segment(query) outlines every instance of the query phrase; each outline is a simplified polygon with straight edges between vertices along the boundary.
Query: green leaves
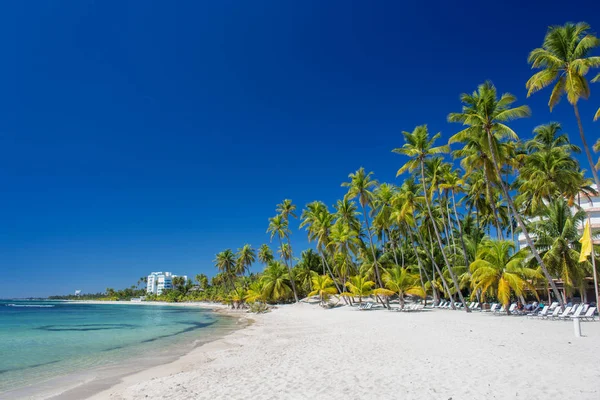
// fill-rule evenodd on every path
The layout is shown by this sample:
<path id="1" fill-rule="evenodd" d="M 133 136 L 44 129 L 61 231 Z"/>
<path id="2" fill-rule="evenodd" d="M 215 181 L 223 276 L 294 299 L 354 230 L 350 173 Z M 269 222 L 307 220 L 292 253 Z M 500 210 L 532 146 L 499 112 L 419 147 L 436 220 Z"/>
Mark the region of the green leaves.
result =
<path id="1" fill-rule="evenodd" d="M 580 98 L 588 99 L 590 93 L 589 86 L 585 77 L 589 70 L 600 66 L 600 57 L 587 57 L 590 51 L 600 46 L 600 40 L 589 32 L 590 26 L 583 22 L 575 24 L 569 23 L 562 26 L 554 26 L 550 27 L 545 37 L 541 48 L 534 49 L 529 55 L 528 61 L 534 69 L 543 69 L 535 74 L 527 81 L 528 96 L 548 86 L 558 79 L 550 97 L 549 106 L 551 111 L 558 102 L 563 93 L 567 93 L 567 98 L 571 104 L 576 104 Z"/>

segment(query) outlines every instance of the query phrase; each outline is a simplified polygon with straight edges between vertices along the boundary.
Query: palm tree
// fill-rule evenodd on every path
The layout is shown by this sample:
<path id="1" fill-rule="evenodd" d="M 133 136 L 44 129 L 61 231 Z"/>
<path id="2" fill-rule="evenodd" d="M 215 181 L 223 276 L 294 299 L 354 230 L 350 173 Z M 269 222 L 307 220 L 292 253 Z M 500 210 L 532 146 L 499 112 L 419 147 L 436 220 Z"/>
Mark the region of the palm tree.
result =
<path id="1" fill-rule="evenodd" d="M 204 274 L 197 274 L 195 277 L 195 278 L 198 283 L 200 288 L 204 290 L 206 290 L 208 287 L 208 277 Z"/>
<path id="2" fill-rule="evenodd" d="M 240 275 L 244 275 L 246 271 L 248 271 L 253 263 L 256 261 L 256 253 L 254 249 L 249 244 L 245 244 L 243 247 L 238 249 L 236 269 L 236 273 Z"/>
<path id="3" fill-rule="evenodd" d="M 581 246 L 578 241 L 580 236 L 577 227 L 583 225 L 586 215 L 585 211 L 579 210 L 573 214 L 567 202 L 563 198 L 558 198 L 547 205 L 538 213 L 539 219 L 533 223 L 533 229 L 536 235 L 536 246 L 541 249 L 541 254 L 552 275 L 560 277 L 564 284 L 566 294 L 569 295 L 574 287 L 579 288 L 583 296 L 585 290 L 582 290 L 587 274 L 591 275 L 591 266 L 589 262 L 579 263 L 580 254 L 578 250 Z"/>
<path id="4" fill-rule="evenodd" d="M 361 225 L 360 221 L 358 217 L 360 213 L 357 211 L 357 207 L 355 202 L 351 201 L 348 196 L 344 196 L 343 200 L 338 200 L 335 206 L 335 215 L 336 221 L 341 220 L 351 227 L 351 229 L 359 233 L 360 233 L 361 229 Z"/>
<path id="5" fill-rule="evenodd" d="M 235 255 L 231 249 L 227 249 L 215 255 L 217 256 L 213 261 L 217 267 L 224 275 L 231 285 L 231 289 L 234 289 L 233 278 L 234 274 L 235 276 L 236 264 L 236 259 Z"/>
<path id="6" fill-rule="evenodd" d="M 594 146 L 594 151 L 599 152 L 600 152 L 600 139 L 598 139 Z M 597 164 L 596 163 L 597 168 L 600 168 L 600 157 Z M 598 188 L 596 189 L 600 191 L 600 187 L 596 187 Z M 600 113 L 600 108 L 599 111 Z"/>
<path id="7" fill-rule="evenodd" d="M 329 296 L 338 293 L 334 286 L 333 281 L 329 276 L 325 275 L 316 275 L 312 277 L 312 284 L 313 290 L 307 296 L 312 296 L 319 295 L 321 305 L 329 299 Z"/>
<path id="8" fill-rule="evenodd" d="M 346 182 L 342 183 L 342 187 L 348 187 L 347 199 L 352 199 L 357 197 L 362 208 L 363 218 L 365 222 L 367 234 L 369 238 L 370 246 L 372 254 L 374 260 L 377 260 L 373 239 L 366 207 L 371 205 L 373 200 L 373 194 L 372 189 L 377 186 L 377 181 L 371 178 L 373 172 L 366 173 L 363 167 L 362 167 L 354 173 L 349 174 L 350 182 Z M 381 288 L 383 286 L 377 263 L 375 261 L 375 274 L 377 282 Z"/>
<path id="9" fill-rule="evenodd" d="M 589 162 L 596 185 L 600 188 L 600 180 L 593 161 L 591 153 L 586 141 L 577 103 L 581 98 L 586 99 L 590 96 L 590 88 L 585 76 L 591 68 L 600 67 L 600 56 L 589 56 L 590 51 L 600 46 L 600 40 L 590 32 L 590 26 L 586 23 L 581 22 L 577 23 L 568 23 L 563 26 L 550 26 L 546 34 L 541 48 L 534 49 L 529 55 L 528 62 L 535 68 L 542 69 L 530 78 L 526 84 L 528 91 L 528 96 L 556 82 L 551 93 L 548 105 L 551 111 L 565 93 L 569 102 L 573 106 L 579 129 L 580 136 Z"/>
<path id="10" fill-rule="evenodd" d="M 340 295 L 347 297 L 359 297 L 359 304 L 363 303 L 361 298 L 369 296 L 374 293 L 372 289 L 376 282 L 368 280 L 368 278 L 360 275 L 356 275 L 349 278 L 346 283 L 346 287 L 348 288 L 349 292 L 345 292 Z"/>
<path id="11" fill-rule="evenodd" d="M 424 289 L 418 284 L 419 276 L 415 274 L 411 274 L 407 269 L 399 266 L 394 267 L 386 270 L 383 275 L 383 279 L 387 288 L 393 292 L 398 294 L 401 308 L 404 308 L 405 303 L 404 296 L 407 295 L 414 295 L 423 298 L 426 296 Z"/>
<path id="12" fill-rule="evenodd" d="M 270 248 L 267 244 L 262 244 L 259 249 L 258 254 L 258 260 L 266 266 L 267 265 L 274 260 L 274 256 L 272 251 Z"/>
<path id="13" fill-rule="evenodd" d="M 284 249 L 283 238 L 287 237 L 289 232 L 288 221 L 281 215 L 277 215 L 274 217 L 269 219 L 269 226 L 266 232 L 271 234 L 271 241 L 276 234 L 279 239 L 280 247 L 280 253 L 281 255 L 285 254 Z M 285 264 L 288 269 L 288 275 L 290 276 L 290 280 L 295 301 L 298 302 L 298 298 L 294 280 L 292 277 L 291 266 L 286 262 Z M 285 262 L 286 260 L 284 257 L 283 259 Z"/>
<path id="14" fill-rule="evenodd" d="M 570 144 L 567 134 L 560 134 L 561 126 L 557 123 L 552 123 L 534 128 L 535 137 L 526 143 L 527 153 L 524 158 L 522 167 L 520 168 L 519 185 L 520 193 L 517 199 L 517 203 L 525 205 L 525 211 L 530 215 L 534 214 L 547 203 L 559 196 L 571 198 L 579 194 L 585 184 L 585 180 L 576 159 L 572 157 L 572 152 L 580 152 L 579 147 Z"/>
<path id="15" fill-rule="evenodd" d="M 290 199 L 284 199 L 282 203 L 278 204 L 276 207 L 276 211 L 286 222 L 289 227 L 290 217 L 297 218 L 296 212 L 296 205 L 294 205 Z M 285 237 L 287 241 L 289 248 L 290 256 L 289 254 L 290 269 L 293 268 L 293 254 L 289 229 L 285 233 Z"/>
<path id="16" fill-rule="evenodd" d="M 350 226 L 341 220 L 339 220 L 331 226 L 330 237 L 331 240 L 329 245 L 333 250 L 334 254 L 338 254 L 341 258 L 341 267 L 338 271 L 343 282 L 346 278 L 352 271 L 352 262 L 350 253 L 356 253 L 359 245 L 358 233 L 356 231 L 352 230 Z"/>
<path id="17" fill-rule="evenodd" d="M 266 268 L 262 276 L 263 292 L 264 298 L 273 300 L 275 301 L 288 299 L 292 291 L 288 283 L 291 282 L 288 270 L 281 262 L 273 261 Z"/>
<path id="18" fill-rule="evenodd" d="M 265 302 L 268 300 L 265 296 L 264 283 L 264 279 L 258 279 L 250 284 L 245 297 L 245 301 L 249 303 L 260 302 Z"/>
<path id="19" fill-rule="evenodd" d="M 403 166 L 398 170 L 397 177 L 407 171 L 411 172 L 416 169 L 419 169 L 421 174 L 421 181 L 423 189 L 426 207 L 430 220 L 434 221 L 430 200 L 430 194 L 426 185 L 424 160 L 431 155 L 450 152 L 448 146 L 433 147 L 434 142 L 442 135 L 439 133 L 430 138 L 426 125 L 418 126 L 411 132 L 403 132 L 405 143 L 402 148 L 396 148 L 392 152 L 407 156 L 411 159 Z M 467 306 L 459 287 L 459 284 L 449 262 L 447 255 L 446 255 L 437 224 L 432 223 L 439 248 L 454 284 L 457 293 L 467 313 L 471 311 Z"/>
<path id="20" fill-rule="evenodd" d="M 321 259 L 323 266 L 323 270 L 327 270 L 333 281 L 338 291 L 341 292 L 340 288 L 327 261 L 326 252 L 330 242 L 330 231 L 333 220 L 333 216 L 329 211 L 326 205 L 323 202 L 315 201 L 308 204 L 302 214 L 301 219 L 300 228 L 305 227 L 308 232 L 308 236 L 309 242 L 316 241 L 316 247 Z"/>
<path id="21" fill-rule="evenodd" d="M 564 306 L 560 294 L 543 261 L 536 249 L 527 229 L 514 203 L 506 185 L 502 179 L 501 167 L 494 144 L 497 138 L 509 138 L 513 140 L 518 140 L 518 135 L 504 123 L 516 119 L 530 116 L 530 109 L 526 106 L 511 108 L 516 99 L 511 93 L 504 93 L 498 100 L 496 89 L 490 81 L 486 81 L 472 94 L 461 94 L 463 105 L 462 113 L 451 113 L 448 117 L 449 122 L 457 122 L 469 126 L 458 134 L 471 134 L 479 136 L 483 130 L 487 134 L 489 148 L 494 168 L 504 195 L 517 222 L 526 239 L 529 248 L 539 264 L 555 295 L 560 304 Z"/>
<path id="22" fill-rule="evenodd" d="M 527 281 L 542 277 L 537 270 L 528 268 L 524 265 L 525 255 L 522 251 L 511 256 L 515 245 L 510 241 L 494 241 L 487 239 L 483 242 L 477 255 L 477 259 L 469 266 L 472 274 L 471 283 L 473 291 L 472 299 L 480 289 L 482 301 L 488 296 L 496 296 L 505 307 L 508 314 L 510 314 L 509 307 L 511 292 L 518 297 L 523 297 L 525 290 L 529 289 L 537 296 L 535 288 Z"/>

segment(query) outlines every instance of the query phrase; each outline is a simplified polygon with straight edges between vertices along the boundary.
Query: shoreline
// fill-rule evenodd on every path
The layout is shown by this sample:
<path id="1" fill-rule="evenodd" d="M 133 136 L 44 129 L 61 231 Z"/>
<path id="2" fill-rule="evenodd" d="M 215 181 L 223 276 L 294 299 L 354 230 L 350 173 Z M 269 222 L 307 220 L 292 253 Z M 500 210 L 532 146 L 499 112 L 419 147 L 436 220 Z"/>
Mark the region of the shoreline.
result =
<path id="1" fill-rule="evenodd" d="M 254 324 L 199 347 L 171 363 L 124 377 L 119 383 L 90 397 L 90 399 L 133 400 L 163 398 L 167 393 L 169 399 L 222 399 L 270 398 L 301 399 L 340 398 L 361 400 L 375 398 L 450 399 L 494 398 L 500 399 L 555 397 L 566 399 L 596 399 L 600 394 L 596 384 L 600 371 L 596 355 L 600 353 L 600 323 L 585 323 L 583 329 L 586 338 L 573 338 L 572 324 L 560 321 L 544 321 L 515 316 L 497 316 L 484 313 L 469 314 L 447 310 L 407 313 L 385 311 L 379 308 L 363 312 L 347 306 L 326 310 L 313 304 L 299 303 L 281 306 L 269 313 L 252 316 Z"/>
<path id="2" fill-rule="evenodd" d="M 71 301 L 66 299 L 64 302 L 80 304 L 117 305 L 140 305 L 186 307 L 200 308 L 215 313 L 222 317 L 236 320 L 224 337 L 213 332 L 208 335 L 189 339 L 185 342 L 191 347 L 178 355 L 158 355 L 134 357 L 128 358 L 117 363 L 87 368 L 77 372 L 72 372 L 28 385 L 16 388 L 0 393 L 0 400 L 21 398 L 34 399 L 78 399 L 87 398 L 117 385 L 126 377 L 171 364 L 206 344 L 216 341 L 252 324 L 252 320 L 234 310 L 228 310 L 228 306 L 221 304 L 201 302 L 176 303 L 154 302 L 97 301 L 91 300 Z"/>

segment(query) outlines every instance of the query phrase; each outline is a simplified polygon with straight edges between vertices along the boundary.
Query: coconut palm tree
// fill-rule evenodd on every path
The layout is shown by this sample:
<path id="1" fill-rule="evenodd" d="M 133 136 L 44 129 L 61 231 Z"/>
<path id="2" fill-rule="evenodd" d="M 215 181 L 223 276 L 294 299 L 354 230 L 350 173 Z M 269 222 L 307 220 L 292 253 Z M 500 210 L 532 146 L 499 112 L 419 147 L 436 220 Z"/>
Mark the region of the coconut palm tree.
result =
<path id="1" fill-rule="evenodd" d="M 523 297 L 524 293 L 528 289 L 537 296 L 535 289 L 528 281 L 542 277 L 538 270 L 526 267 L 524 263 L 526 256 L 522 251 L 511 256 L 514 249 L 514 243 L 510 241 L 493 241 L 486 238 L 478 252 L 476 260 L 469 267 L 471 271 L 472 299 L 478 291 L 481 290 L 481 300 L 485 301 L 487 296 L 496 296 L 501 304 L 505 306 L 506 311 L 510 315 L 509 305 L 512 292 L 518 297 Z"/>
<path id="2" fill-rule="evenodd" d="M 420 171 L 424 197 L 428 215 L 433 222 L 434 218 L 430 201 L 430 192 L 427 187 L 426 182 L 424 161 L 431 155 L 450 152 L 448 146 L 433 147 L 434 142 L 442 135 L 439 133 L 430 138 L 428 130 L 426 125 L 417 126 L 412 132 L 403 132 L 405 143 L 402 148 L 397 148 L 392 151 L 395 153 L 404 155 L 410 158 L 408 162 L 397 171 L 397 177 L 407 171 L 411 172 L 416 169 Z M 438 227 L 436 223 L 432 223 L 439 248 L 454 284 L 455 289 L 466 312 L 471 312 L 468 307 L 460 290 L 458 281 L 452 269 L 444 248 Z"/>
<path id="3" fill-rule="evenodd" d="M 357 232 L 351 229 L 351 227 L 341 220 L 339 220 L 332 225 L 330 232 L 330 241 L 329 246 L 335 255 L 339 255 L 341 263 L 340 264 L 341 267 L 338 271 L 343 282 L 352 271 L 352 264 L 351 253 L 356 254 L 358 250 L 360 241 L 359 241 Z"/>
<path id="4" fill-rule="evenodd" d="M 195 277 L 195 279 L 198 283 L 199 287 L 204 290 L 206 290 L 208 287 L 208 279 L 207 275 L 203 274 L 197 274 Z"/>
<path id="5" fill-rule="evenodd" d="M 245 301 L 249 303 L 260 302 L 266 302 L 267 300 L 265 295 L 264 284 L 264 279 L 258 279 L 250 284 L 245 297 Z"/>
<path id="6" fill-rule="evenodd" d="M 288 299 L 292 293 L 289 283 L 293 282 L 290 278 L 287 267 L 282 263 L 277 261 L 273 261 L 265 269 L 261 278 L 263 286 L 263 292 L 264 298 L 275 301 L 284 300 Z"/>
<path id="7" fill-rule="evenodd" d="M 294 205 L 290 199 L 284 199 L 282 203 L 278 204 L 276 207 L 276 211 L 286 222 L 289 228 L 290 217 L 297 218 L 296 212 L 296 205 Z M 290 254 L 289 259 L 289 263 L 290 268 L 293 268 L 293 254 L 290 235 L 291 233 L 289 229 L 285 233 L 285 237 L 289 246 L 289 250 Z"/>
<path id="8" fill-rule="evenodd" d="M 258 254 L 257 256 L 259 261 L 266 266 L 267 265 L 274 260 L 274 257 L 273 252 L 270 247 L 266 244 L 262 244 L 259 249 Z"/>
<path id="9" fill-rule="evenodd" d="M 329 211 L 326 205 L 323 202 L 315 201 L 308 204 L 302 213 L 300 227 L 304 227 L 308 232 L 308 236 L 309 242 L 316 241 L 316 247 L 321 259 L 323 266 L 323 270 L 327 270 L 335 284 L 338 292 L 341 292 L 340 288 L 335 280 L 334 275 L 327 261 L 327 249 L 330 242 L 330 231 L 334 217 Z"/>
<path id="10" fill-rule="evenodd" d="M 250 268 L 252 264 L 256 261 L 256 252 L 250 244 L 245 244 L 243 247 L 238 249 L 237 258 L 236 269 L 236 273 L 240 275 L 244 275 Z"/>
<path id="11" fill-rule="evenodd" d="M 544 207 L 538 214 L 538 219 L 531 224 L 536 236 L 536 247 L 540 248 L 540 253 L 550 272 L 556 277 L 561 279 L 564 284 L 566 295 L 571 294 L 573 288 L 578 288 L 583 293 L 584 277 L 591 275 L 591 266 L 589 262 L 579 263 L 581 245 L 578 242 L 580 235 L 577 228 L 583 226 L 587 213 L 580 209 L 573 214 L 567 201 L 559 197 Z"/>
<path id="12" fill-rule="evenodd" d="M 362 298 L 369 296 L 373 293 L 373 287 L 375 286 L 375 282 L 368 279 L 367 277 L 359 275 L 351 276 L 346 283 L 346 287 L 348 288 L 349 292 L 345 292 L 340 295 L 353 298 L 358 296 L 360 305 L 362 302 Z"/>
<path id="13" fill-rule="evenodd" d="M 225 278 L 229 283 L 232 289 L 234 288 L 233 277 L 235 276 L 236 266 L 236 259 L 235 255 L 231 249 L 227 249 L 215 255 L 217 256 L 213 261 L 217 267 L 223 274 Z"/>
<path id="14" fill-rule="evenodd" d="M 532 215 L 553 199 L 560 196 L 571 198 L 579 194 L 585 184 L 585 180 L 576 159 L 572 156 L 572 152 L 580 152 L 579 147 L 570 144 L 567 134 L 560 134 L 561 126 L 557 123 L 552 123 L 534 128 L 535 137 L 526 143 L 527 153 L 523 160 L 523 164 L 520 169 L 519 184 L 520 193 L 517 197 L 517 203 L 522 204 L 527 214 Z"/>
<path id="15" fill-rule="evenodd" d="M 342 183 L 342 187 L 348 187 L 348 191 L 347 195 L 348 199 L 358 198 L 359 203 L 362 209 L 363 218 L 370 244 L 370 248 L 372 253 L 373 259 L 377 260 L 370 224 L 366 208 L 372 206 L 373 196 L 373 190 L 377 185 L 377 181 L 372 178 L 372 172 L 366 173 L 363 167 L 362 167 L 354 173 L 349 174 L 350 182 L 346 182 Z M 376 280 L 380 287 L 383 287 L 383 285 L 379 271 L 379 267 L 375 261 L 375 274 Z"/>
<path id="16" fill-rule="evenodd" d="M 457 122 L 467 126 L 460 134 L 472 134 L 478 136 L 484 131 L 488 139 L 490 154 L 496 174 L 499 178 L 500 186 L 514 216 L 523 234 L 532 253 L 539 264 L 555 295 L 560 304 L 564 306 L 559 292 L 535 246 L 523 221 L 517 209 L 505 183 L 501 178 L 501 165 L 497 156 L 497 148 L 494 144 L 497 139 L 505 139 L 518 140 L 518 136 L 506 123 L 513 120 L 530 116 L 530 109 L 526 106 L 510 107 L 517 100 L 511 93 L 504 93 L 498 100 L 496 88 L 489 80 L 478 86 L 478 90 L 470 94 L 462 94 L 461 99 L 463 106 L 462 112 L 449 114 L 448 118 L 449 122 Z"/>
<path id="17" fill-rule="evenodd" d="M 360 234 L 361 229 L 361 225 L 360 221 L 358 217 L 360 214 L 357 209 L 357 206 L 355 202 L 350 200 L 347 195 L 342 200 L 338 200 L 334 206 L 335 210 L 335 215 L 336 221 L 341 220 L 351 227 L 351 229 Z"/>
<path id="18" fill-rule="evenodd" d="M 323 304 L 328 300 L 331 295 L 338 293 L 334 285 L 333 280 L 329 276 L 325 275 L 314 275 L 312 278 L 312 284 L 313 290 L 307 296 L 312 296 L 319 295 L 320 303 Z"/>
<path id="19" fill-rule="evenodd" d="M 272 241 L 274 236 L 278 237 L 280 245 L 280 255 L 284 261 L 286 266 L 288 269 L 288 274 L 291 278 L 292 275 L 291 268 L 287 261 L 283 256 L 287 254 L 284 248 L 283 238 L 287 237 L 289 232 L 288 221 L 281 215 L 277 215 L 274 217 L 269 219 L 269 226 L 266 232 L 271 234 L 270 237 Z M 290 279 L 295 301 L 298 302 L 298 297 L 295 285 L 294 278 Z"/>
<path id="20" fill-rule="evenodd" d="M 599 152 L 600 152 L 600 139 L 598 139 L 594 146 L 594 151 Z M 596 163 L 597 168 L 599 168 L 600 170 L 600 157 L 597 164 Z M 597 187 L 597 190 L 600 190 L 600 187 Z M 600 113 L 600 110 L 599 111 Z"/>
<path id="21" fill-rule="evenodd" d="M 553 87 L 548 104 L 551 111 L 565 93 L 569 103 L 573 106 L 579 129 L 580 136 L 596 184 L 600 189 L 600 180 L 593 161 L 591 153 L 586 141 L 578 106 L 578 100 L 589 98 L 590 90 L 586 75 L 590 69 L 600 67 L 600 56 L 589 56 L 590 52 L 595 48 L 600 46 L 600 40 L 590 32 L 590 27 L 587 23 L 581 22 L 575 24 L 569 22 L 562 26 L 550 26 L 546 34 L 542 46 L 531 51 L 528 60 L 532 67 L 541 70 L 533 75 L 527 82 L 528 96 L 556 82 Z"/>
<path id="22" fill-rule="evenodd" d="M 405 303 L 404 296 L 407 295 L 413 295 L 425 298 L 426 294 L 423 288 L 419 284 L 419 276 L 416 274 L 412 274 L 405 268 L 396 265 L 395 267 L 385 270 L 383 277 L 387 290 L 388 289 L 397 294 L 398 294 L 401 308 L 404 308 Z"/>

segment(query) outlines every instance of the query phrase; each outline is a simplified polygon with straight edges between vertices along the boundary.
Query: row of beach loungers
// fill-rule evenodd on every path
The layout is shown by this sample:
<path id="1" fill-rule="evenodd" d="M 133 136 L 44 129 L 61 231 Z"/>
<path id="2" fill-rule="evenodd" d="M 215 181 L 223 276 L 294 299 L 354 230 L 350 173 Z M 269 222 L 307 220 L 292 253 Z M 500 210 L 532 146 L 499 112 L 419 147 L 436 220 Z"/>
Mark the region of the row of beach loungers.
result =
<path id="1" fill-rule="evenodd" d="M 583 321 L 594 321 L 597 307 L 591 307 L 587 304 L 576 304 L 572 306 L 566 306 L 564 310 L 560 307 L 558 302 L 554 302 L 549 306 L 544 306 L 541 310 L 537 303 L 533 303 L 531 310 L 518 310 L 516 303 L 511 304 L 509 308 L 510 315 L 521 315 L 533 318 L 556 320 L 571 320 L 574 318 L 579 318 Z M 487 312 L 496 315 L 506 315 L 506 310 L 504 306 L 494 302 L 489 309 L 481 309 L 479 302 L 471 302 L 467 307 L 473 311 Z M 446 301 L 439 304 L 436 308 L 447 309 L 452 309 L 452 302 Z M 462 308 L 462 303 L 455 302 L 455 308 Z"/>

